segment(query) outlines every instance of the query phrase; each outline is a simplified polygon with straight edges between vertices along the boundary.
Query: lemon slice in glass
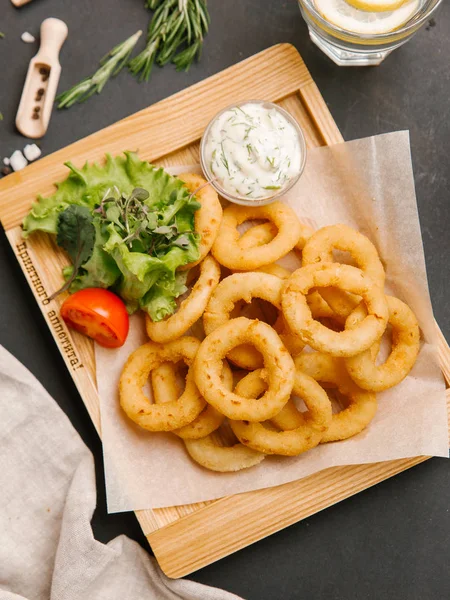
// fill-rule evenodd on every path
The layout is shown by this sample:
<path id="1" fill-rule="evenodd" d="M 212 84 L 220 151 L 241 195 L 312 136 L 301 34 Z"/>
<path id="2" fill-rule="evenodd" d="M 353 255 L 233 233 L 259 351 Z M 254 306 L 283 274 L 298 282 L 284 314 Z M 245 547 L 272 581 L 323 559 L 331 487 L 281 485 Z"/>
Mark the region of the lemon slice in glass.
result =
<path id="1" fill-rule="evenodd" d="M 419 0 L 409 0 L 393 11 L 370 12 L 365 10 L 361 10 L 354 7 L 345 0 L 315 0 L 315 4 L 318 11 L 323 17 L 327 21 L 340 28 L 353 33 L 374 35 L 387 33 L 398 28 L 410 19 L 417 11 L 419 7 Z"/>
<path id="2" fill-rule="evenodd" d="M 357 9 L 373 12 L 389 11 L 393 11 L 399 8 L 408 1 L 406 0 L 346 0 L 346 2 Z"/>

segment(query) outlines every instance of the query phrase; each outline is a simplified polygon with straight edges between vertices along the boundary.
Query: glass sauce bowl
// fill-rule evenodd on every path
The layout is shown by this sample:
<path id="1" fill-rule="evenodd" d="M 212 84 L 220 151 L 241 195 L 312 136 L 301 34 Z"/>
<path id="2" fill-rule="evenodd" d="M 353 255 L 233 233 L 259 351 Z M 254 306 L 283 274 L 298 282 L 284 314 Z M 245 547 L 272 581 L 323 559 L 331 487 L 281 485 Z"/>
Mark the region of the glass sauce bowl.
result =
<path id="1" fill-rule="evenodd" d="M 228 106 L 222 110 L 210 121 L 203 134 L 200 145 L 200 160 L 202 169 L 205 176 L 221 197 L 234 203 L 247 206 L 259 206 L 266 205 L 273 202 L 282 196 L 296 184 L 300 177 L 304 169 L 306 161 L 306 141 L 302 130 L 296 120 L 285 110 L 273 103 L 260 100 L 247 100 Z M 232 194 L 223 188 L 220 182 L 211 171 L 209 162 L 206 158 L 206 145 L 213 125 L 219 117 L 228 111 L 241 108 L 243 106 L 250 104 L 258 104 L 267 109 L 271 110 L 275 110 L 285 118 L 292 126 L 296 133 L 300 150 L 300 166 L 298 172 L 286 182 L 284 186 L 278 190 L 274 190 L 274 193 L 260 198 L 250 198 L 236 194 Z"/>

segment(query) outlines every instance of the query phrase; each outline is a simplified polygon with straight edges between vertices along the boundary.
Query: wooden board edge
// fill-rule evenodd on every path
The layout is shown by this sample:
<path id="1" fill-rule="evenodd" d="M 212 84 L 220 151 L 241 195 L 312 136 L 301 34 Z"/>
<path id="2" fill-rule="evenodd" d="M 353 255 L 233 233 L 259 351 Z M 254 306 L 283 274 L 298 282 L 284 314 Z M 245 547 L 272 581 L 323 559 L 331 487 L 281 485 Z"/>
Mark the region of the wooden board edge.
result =
<path id="1" fill-rule="evenodd" d="M 178 578 L 183 577 L 331 506 L 425 461 L 431 457 L 416 457 L 411 459 L 365 465 L 328 469 L 311 477 L 311 481 L 302 480 L 276 488 L 251 493 L 251 503 L 238 495 L 223 498 L 224 504 L 219 501 L 187 517 L 147 535 L 147 539 L 163 572 L 170 578 Z M 340 481 L 341 490 L 330 495 L 330 470 Z M 300 494 L 295 495 L 299 488 L 303 488 L 310 483 L 315 487 L 305 494 L 303 489 Z M 387 465 L 380 468 L 380 472 L 371 479 L 371 473 L 380 465 Z M 314 501 L 309 504 L 304 496 L 312 497 Z M 320 474 L 324 479 L 319 487 Z"/>
<path id="2" fill-rule="evenodd" d="M 450 349 L 449 345 L 440 328 L 436 322 L 437 333 L 438 349 L 438 354 L 440 362 L 440 366 L 444 377 L 448 386 L 450 386 Z"/>
<path id="3" fill-rule="evenodd" d="M 304 519 L 429 459 L 431 457 L 417 457 L 413 459 L 327 469 L 319 473 L 293 483 L 252 493 L 247 499 L 246 494 L 227 497 L 196 513 L 189 519 L 178 521 L 146 536 L 161 569 L 169 578 L 179 578 L 187 575 Z M 341 490 L 330 494 L 330 476 L 339 480 Z M 371 471 L 380 464 L 387 464 L 382 473 L 370 480 Z M 312 488 L 306 495 L 303 490 L 308 489 Z M 297 494 L 300 484 L 303 489 Z M 308 504 L 312 496 L 313 502 Z"/>
<path id="4" fill-rule="evenodd" d="M 344 139 L 332 116 L 324 99 L 315 82 L 313 80 L 299 89 L 300 98 L 307 111 L 312 122 L 315 124 L 316 128 L 321 134 L 324 145 L 328 146 L 344 142 Z"/>
<path id="5" fill-rule="evenodd" d="M 421 463 L 432 458 L 429 456 L 419 456 L 397 460 L 329 468 L 299 480 L 274 487 L 238 494 L 220 499 L 191 514 L 152 532 L 144 531 L 161 568 L 166 575 L 172 578 L 183 577 L 224 557 L 377 484 Z M 448 424 L 450 434 L 450 389 L 446 389 Z M 235 534 L 239 530 L 239 539 Z"/>

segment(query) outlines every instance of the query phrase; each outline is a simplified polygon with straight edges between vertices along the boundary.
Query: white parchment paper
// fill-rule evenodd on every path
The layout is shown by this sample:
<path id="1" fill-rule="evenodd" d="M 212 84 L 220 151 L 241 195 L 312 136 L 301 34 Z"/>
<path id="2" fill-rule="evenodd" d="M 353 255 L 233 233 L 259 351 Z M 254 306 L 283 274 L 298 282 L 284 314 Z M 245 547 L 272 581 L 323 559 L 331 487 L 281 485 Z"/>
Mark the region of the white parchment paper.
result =
<path id="1" fill-rule="evenodd" d="M 178 505 L 214 499 L 228 495 L 286 483 L 332 466 L 368 463 L 422 455 L 448 456 L 447 414 L 444 382 L 438 365 L 435 329 L 427 282 L 422 242 L 416 204 L 408 132 L 398 132 L 310 150 L 305 171 L 298 184 L 284 198 L 304 221 L 319 227 L 330 224 L 345 223 L 358 229 L 375 243 L 386 269 L 386 291 L 406 302 L 417 315 L 424 337 L 417 362 L 409 376 L 397 387 L 378 394 L 378 412 L 366 430 L 349 440 L 320 446 L 298 457 L 267 457 L 260 465 L 237 473 L 219 474 L 205 470 L 190 459 L 181 440 L 170 434 L 146 432 L 128 419 L 120 409 L 117 388 L 122 367 L 130 353 L 147 340 L 142 316 L 136 314 L 131 320 L 131 330 L 125 346 L 117 350 L 106 350 L 96 345 L 97 382 L 101 401 L 102 430 L 108 510 L 114 512 Z"/>

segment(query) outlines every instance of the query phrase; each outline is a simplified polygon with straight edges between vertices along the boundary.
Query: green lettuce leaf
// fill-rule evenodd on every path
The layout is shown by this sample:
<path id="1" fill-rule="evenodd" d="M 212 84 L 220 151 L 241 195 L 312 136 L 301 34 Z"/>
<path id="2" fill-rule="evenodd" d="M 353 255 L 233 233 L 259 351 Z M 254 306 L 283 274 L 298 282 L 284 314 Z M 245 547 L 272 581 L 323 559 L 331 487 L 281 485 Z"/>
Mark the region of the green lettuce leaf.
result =
<path id="1" fill-rule="evenodd" d="M 92 287 L 108 288 L 114 285 L 121 275 L 121 272 L 112 256 L 106 252 L 103 248 L 109 237 L 108 233 L 104 231 L 98 218 L 94 218 L 93 223 L 95 230 L 95 241 L 91 256 L 88 261 L 83 264 L 69 289 L 72 294 L 81 289 Z M 65 274 L 70 271 L 66 270 Z"/>
<path id="2" fill-rule="evenodd" d="M 109 238 L 103 249 L 113 257 L 122 275 L 118 281 L 115 289 L 125 302 L 130 313 L 134 312 L 140 307 L 146 310 L 147 305 L 154 306 L 159 296 L 166 309 L 153 310 L 154 315 L 159 314 L 158 320 L 171 313 L 176 309 L 175 298 L 186 291 L 182 284 L 182 276 L 176 273 L 177 268 L 198 258 L 199 252 L 196 243 L 196 236 L 192 234 L 185 234 L 190 241 L 187 250 L 173 245 L 162 257 L 154 257 L 140 252 L 130 251 L 112 224 L 107 227 Z M 173 301 L 168 304 L 168 299 L 171 294 Z M 147 295 L 150 290 L 154 290 L 151 295 Z M 154 304 L 149 304 L 151 299 Z"/>
<path id="3" fill-rule="evenodd" d="M 100 166 L 96 163 L 86 163 L 80 170 L 70 162 L 65 163 L 71 172 L 65 180 L 56 184 L 57 191 L 51 196 L 47 198 L 39 196 L 37 202 L 33 203 L 30 213 L 25 217 L 23 224 L 23 234 L 26 238 L 35 230 L 56 234 L 57 228 L 58 214 L 72 204 L 89 207 L 92 211 L 96 205 L 100 203 L 107 190 L 115 186 L 123 193 L 128 195 L 137 187 L 141 187 L 147 190 L 150 195 L 145 204 L 157 207 L 164 212 L 166 218 L 177 213 L 180 208 L 191 202 L 194 212 L 199 205 L 190 195 L 187 189 L 179 179 L 170 175 L 161 168 L 157 168 L 146 161 L 141 161 L 136 153 L 126 151 L 123 156 L 113 157 L 107 153 L 105 164 Z"/>
<path id="4" fill-rule="evenodd" d="M 121 276 L 116 285 L 115 290 L 123 299 L 130 313 L 135 312 L 139 307 L 139 301 L 158 280 L 163 274 L 166 268 L 162 261 L 158 258 L 139 252 L 130 251 L 116 230 L 113 224 L 109 224 L 107 228 L 109 238 L 103 249 L 113 258 L 121 274 Z"/>
<path id="5" fill-rule="evenodd" d="M 153 322 L 160 321 L 174 313 L 176 309 L 176 304 L 175 299 L 187 291 L 186 283 L 187 271 L 183 271 L 176 274 L 174 280 L 166 280 L 162 279 L 150 289 L 140 302 L 140 307 L 148 313 Z"/>

